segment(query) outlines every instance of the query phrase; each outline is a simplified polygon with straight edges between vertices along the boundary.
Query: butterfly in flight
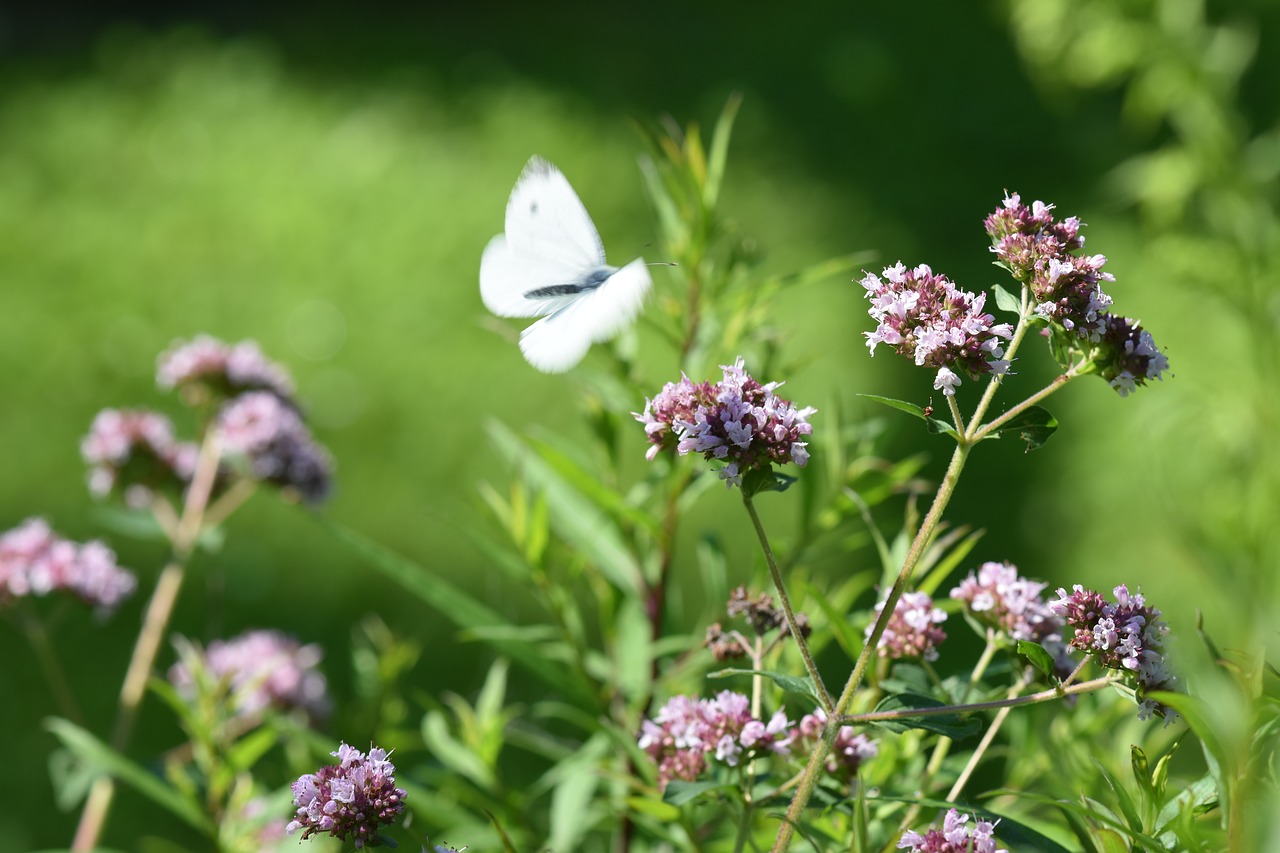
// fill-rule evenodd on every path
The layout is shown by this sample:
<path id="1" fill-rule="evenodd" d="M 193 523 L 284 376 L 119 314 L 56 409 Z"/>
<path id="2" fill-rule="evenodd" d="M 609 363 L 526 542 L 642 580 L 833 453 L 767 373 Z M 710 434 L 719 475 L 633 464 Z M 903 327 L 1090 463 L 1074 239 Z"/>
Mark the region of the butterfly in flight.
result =
<path id="1" fill-rule="evenodd" d="M 592 344 L 610 340 L 635 318 L 652 284 L 646 264 L 640 257 L 620 268 L 608 265 L 598 232 L 580 200 L 559 168 L 536 156 L 529 161 L 515 184 L 505 212 L 505 233 L 492 238 L 483 252 L 480 270 L 480 290 L 484 305 L 499 317 L 541 317 L 521 333 L 520 348 L 528 362 L 542 372 L 557 373 L 569 370 L 582 359 Z"/>

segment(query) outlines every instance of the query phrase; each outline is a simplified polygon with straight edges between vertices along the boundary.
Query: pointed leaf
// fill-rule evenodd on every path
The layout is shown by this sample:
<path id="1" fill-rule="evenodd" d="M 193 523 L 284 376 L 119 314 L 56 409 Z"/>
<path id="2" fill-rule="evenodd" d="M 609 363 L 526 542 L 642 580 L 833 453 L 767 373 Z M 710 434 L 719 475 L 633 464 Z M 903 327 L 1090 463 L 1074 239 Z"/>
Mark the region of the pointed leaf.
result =
<path id="1" fill-rule="evenodd" d="M 80 758 L 123 782 L 199 831 L 206 833 L 210 831 L 207 819 L 198 804 L 183 797 L 162 779 L 119 753 L 87 731 L 65 720 L 54 718 L 46 721 L 45 726 L 70 750 Z"/>
<path id="2" fill-rule="evenodd" d="M 865 398 L 889 407 L 912 415 L 921 419 L 926 419 L 923 409 L 918 405 L 904 401 L 878 395 L 868 394 L 858 394 L 857 396 Z"/>
<path id="3" fill-rule="evenodd" d="M 667 786 L 663 793 L 663 802 L 677 806 L 683 805 L 711 791 L 731 789 L 735 787 L 734 783 L 707 780 L 691 782 L 680 780 L 672 780 Z"/>
<path id="4" fill-rule="evenodd" d="M 974 718 L 963 720 L 956 714 L 909 716 L 897 720 L 877 721 L 873 724 L 895 732 L 903 732 L 913 729 L 922 729 L 946 736 L 954 740 L 966 738 L 980 731 L 982 727 L 981 722 Z M 898 711 L 939 708 L 944 704 L 929 697 L 916 694 L 895 694 L 887 696 L 878 703 L 875 712 Z"/>
<path id="5" fill-rule="evenodd" d="M 739 675 L 747 675 L 751 676 L 760 675 L 768 678 L 787 693 L 805 698 L 817 706 L 821 704 L 817 690 L 811 679 L 807 675 L 802 677 L 777 672 L 736 668 L 729 668 L 708 673 L 707 678 L 726 678 Z"/>
<path id="6" fill-rule="evenodd" d="M 1003 311 L 1017 315 L 1021 314 L 1022 308 L 1020 298 L 1002 286 L 995 283 L 991 288 L 998 308 Z"/>
<path id="7" fill-rule="evenodd" d="M 1026 443 L 1026 452 L 1030 452 L 1044 445 L 1060 425 L 1055 416 L 1041 406 L 1032 406 L 992 432 L 988 437 L 995 438 L 1007 435 L 1015 435 Z"/>
<path id="8" fill-rule="evenodd" d="M 1019 654 L 1024 656 L 1043 674 L 1048 677 L 1053 677 L 1055 666 L 1053 657 L 1042 645 L 1029 641 L 1019 640 L 1016 649 Z"/>
<path id="9" fill-rule="evenodd" d="M 744 498 L 750 498 L 763 492 L 774 491 L 783 492 L 792 484 L 796 482 L 796 478 L 782 474 L 770 468 L 766 470 L 754 469 L 743 476 L 741 488 Z"/>

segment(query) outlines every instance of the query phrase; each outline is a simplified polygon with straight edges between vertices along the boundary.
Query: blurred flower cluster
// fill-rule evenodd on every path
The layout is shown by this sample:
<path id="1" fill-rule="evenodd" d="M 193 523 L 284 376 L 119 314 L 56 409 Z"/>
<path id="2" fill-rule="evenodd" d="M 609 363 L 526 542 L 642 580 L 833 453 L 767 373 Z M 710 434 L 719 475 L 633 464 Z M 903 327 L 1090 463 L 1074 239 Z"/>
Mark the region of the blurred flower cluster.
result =
<path id="1" fill-rule="evenodd" d="M 179 389 L 183 401 L 197 410 L 205 428 L 216 428 L 227 464 L 219 464 L 214 493 L 225 490 L 237 475 L 274 485 L 314 505 L 326 499 L 331 489 L 333 463 L 327 451 L 314 440 L 295 401 L 293 381 L 284 368 L 266 358 L 252 340 L 229 345 L 203 334 L 188 342 L 177 342 L 158 359 L 157 382 L 162 389 Z M 82 454 L 90 469 L 90 491 L 99 498 L 119 489 L 129 507 L 146 508 L 160 495 L 180 496 L 193 479 L 199 453 L 196 443 L 175 440 L 172 422 L 162 414 L 142 409 L 127 410 L 109 409 L 99 412 L 82 444 Z"/>
<path id="2" fill-rule="evenodd" d="M 781 383 L 762 384 L 746 373 L 743 358 L 738 358 L 733 365 L 722 365 L 723 377 L 719 383 L 692 383 L 686 375 L 677 383 L 668 383 L 656 397 L 646 401 L 645 412 L 632 415 L 644 425 L 651 445 L 646 455 L 651 461 L 660 451 L 674 449 L 681 455 L 696 452 L 725 463 L 719 474 L 729 487 L 742 485 L 742 476 L 754 470 L 769 471 L 772 465 L 793 462 L 802 468 L 810 457 L 803 437 L 813 433 L 807 418 L 817 410 L 811 407 L 799 409 L 773 392 Z"/>
<path id="3" fill-rule="evenodd" d="M 294 638 L 276 630 L 251 630 L 231 639 L 211 642 L 204 650 L 192 643 L 180 645 L 180 660 L 169 669 L 168 678 L 182 697 L 192 702 L 199 693 L 203 681 L 225 690 L 228 704 L 235 715 L 251 719 L 270 707 L 280 710 L 300 709 L 313 719 L 325 717 L 330 705 L 326 679 L 317 667 L 324 654 L 316 644 L 303 645 Z"/>
<path id="4" fill-rule="evenodd" d="M 660 785 L 664 787 L 672 779 L 692 781 L 707 769 L 709 757 L 729 766 L 736 766 L 745 755 L 788 752 L 795 733 L 784 711 L 778 710 L 767 723 L 753 717 L 747 696 L 731 691 L 723 691 L 710 700 L 689 696 L 675 696 L 664 705 L 653 719 L 644 720 L 638 744 L 658 765 Z"/>
<path id="5" fill-rule="evenodd" d="M 878 652 L 881 657 L 891 659 L 910 658 L 933 662 L 938 656 L 937 646 L 946 639 L 946 634 L 938 625 L 947 619 L 947 614 L 934 606 L 932 599 L 926 592 L 904 592 L 896 606 L 879 641 Z M 869 638 L 874 626 L 874 620 L 867 628 L 864 636 Z M 883 609 L 883 601 L 875 606 L 877 616 Z"/>
<path id="6" fill-rule="evenodd" d="M 784 610 L 776 606 L 772 596 L 762 593 L 751 599 L 745 586 L 739 586 L 732 591 L 726 609 L 729 618 L 743 618 L 757 637 L 763 637 L 773 631 L 779 631 L 778 639 L 789 636 L 790 630 Z M 718 621 L 708 626 L 704 643 L 718 661 L 750 655 L 751 644 L 739 631 L 731 629 L 726 631 Z M 803 613 L 796 613 L 798 631 L 806 637 L 812 632 L 807 615 Z"/>
<path id="7" fill-rule="evenodd" d="M 133 574 L 117 565 L 114 552 L 100 541 L 91 541 L 82 545 L 57 536 L 43 519 L 32 517 L 19 526 L 0 535 L 0 607 L 22 597 L 40 597 L 59 590 L 67 591 L 106 614 L 135 592 L 137 581 Z"/>
<path id="8" fill-rule="evenodd" d="M 832 748 L 826 759 L 826 768 L 828 773 L 846 780 L 854 778 L 863 763 L 878 754 L 878 743 L 850 726 L 842 726 L 838 731 Z M 817 740 L 821 738 L 828 719 L 827 714 L 820 708 L 802 718 L 796 727 L 797 743 L 807 752 Z"/>

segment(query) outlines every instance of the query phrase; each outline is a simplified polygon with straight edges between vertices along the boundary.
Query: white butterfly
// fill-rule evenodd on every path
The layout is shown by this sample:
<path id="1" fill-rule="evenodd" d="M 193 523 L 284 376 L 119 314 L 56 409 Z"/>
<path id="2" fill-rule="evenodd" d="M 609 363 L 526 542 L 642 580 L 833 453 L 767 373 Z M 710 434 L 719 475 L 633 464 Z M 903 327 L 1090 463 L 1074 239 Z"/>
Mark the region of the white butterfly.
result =
<path id="1" fill-rule="evenodd" d="M 562 373 L 578 363 L 592 344 L 607 341 L 628 325 L 639 311 L 652 282 L 643 258 L 619 268 L 607 265 L 600 237 L 586 210 L 562 173 L 552 164 L 535 156 L 527 163 L 512 192 L 506 209 L 505 234 L 496 235 L 486 246 L 481 260 L 480 285 L 482 300 L 488 309 L 500 317 L 543 317 L 521 333 L 520 348 L 529 363 L 545 373 Z"/>

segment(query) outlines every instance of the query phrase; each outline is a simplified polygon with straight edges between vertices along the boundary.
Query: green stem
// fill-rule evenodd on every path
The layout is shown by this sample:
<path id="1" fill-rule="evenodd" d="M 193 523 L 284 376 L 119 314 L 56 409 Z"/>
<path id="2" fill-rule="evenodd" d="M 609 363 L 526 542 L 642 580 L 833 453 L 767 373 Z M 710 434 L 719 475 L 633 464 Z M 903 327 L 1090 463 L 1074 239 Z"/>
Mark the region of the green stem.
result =
<path id="1" fill-rule="evenodd" d="M 814 791 L 841 724 L 836 719 L 846 712 L 876 650 L 880 639 L 909 580 L 933 536 L 958 482 L 970 449 L 968 443 L 960 442 L 957 446 L 934 501 L 914 539 L 853 670 L 827 721 L 822 738 L 815 746 L 772 848 L 773 853 L 782 853 L 789 848 L 797 825 Z"/>
<path id="2" fill-rule="evenodd" d="M 965 785 L 1002 726 L 1004 721 L 1012 710 L 1012 706 L 1008 706 L 999 710 L 978 746 L 970 756 L 965 767 L 959 775 L 946 797 L 946 801 L 954 801 L 961 793 Z M 1016 698 L 1025 683 L 1018 683 L 1011 688 L 1009 694 L 1010 699 Z"/>
<path id="3" fill-rule="evenodd" d="M 1013 706 L 1034 704 L 1062 698 L 1069 695 L 1096 691 L 1108 686 L 1115 680 L 1108 675 L 1066 687 L 1059 686 L 1024 696 L 986 702 L 924 708 L 915 708 L 850 715 L 842 715 L 836 718 L 837 725 L 863 725 L 868 723 L 907 719 L 926 716 L 934 716 L 999 709 Z"/>
<path id="4" fill-rule="evenodd" d="M 1019 319 L 1003 358 L 1011 364 L 1029 328 L 1032 303 L 1028 287 L 1024 285 L 1021 290 Z M 976 425 L 980 424 L 997 391 L 1001 385 L 1005 374 L 992 376 L 969 422 L 969 427 L 962 431 L 967 435 L 972 433 Z"/>
<path id="5" fill-rule="evenodd" d="M 1027 409 L 1061 388 L 1068 382 L 1080 375 L 1076 371 L 1078 366 L 1074 366 L 1058 376 L 1042 389 L 1011 408 L 998 417 L 976 429 L 972 429 L 968 439 L 972 444 L 981 441 Z"/>
<path id="6" fill-rule="evenodd" d="M 744 505 L 753 523 L 768 565 L 774 585 L 783 606 L 790 633 L 800 652 L 809 675 L 813 682 L 823 708 L 830 715 L 836 711 L 830 695 L 818 671 L 806 641 L 798 626 L 787 590 L 761 521 L 751 498 L 743 494 Z"/>

